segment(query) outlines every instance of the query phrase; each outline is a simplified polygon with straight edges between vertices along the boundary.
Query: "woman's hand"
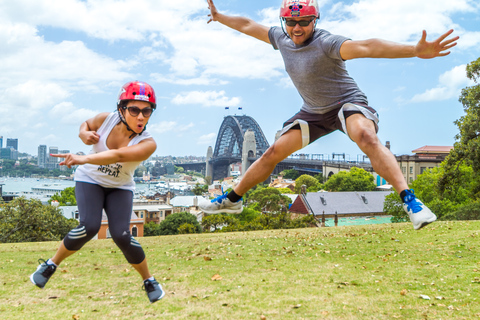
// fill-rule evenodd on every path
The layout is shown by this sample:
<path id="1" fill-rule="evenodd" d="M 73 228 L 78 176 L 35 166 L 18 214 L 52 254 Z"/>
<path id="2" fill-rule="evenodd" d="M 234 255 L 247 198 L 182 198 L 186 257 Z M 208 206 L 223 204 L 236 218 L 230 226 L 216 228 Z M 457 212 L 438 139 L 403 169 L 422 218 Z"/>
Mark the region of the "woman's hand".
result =
<path id="1" fill-rule="evenodd" d="M 81 155 L 77 155 L 69 153 L 70 154 L 50 154 L 50 156 L 58 158 L 63 158 L 65 159 L 58 164 L 60 165 L 64 165 L 70 168 L 75 165 L 81 165 L 86 163 L 86 157 Z"/>

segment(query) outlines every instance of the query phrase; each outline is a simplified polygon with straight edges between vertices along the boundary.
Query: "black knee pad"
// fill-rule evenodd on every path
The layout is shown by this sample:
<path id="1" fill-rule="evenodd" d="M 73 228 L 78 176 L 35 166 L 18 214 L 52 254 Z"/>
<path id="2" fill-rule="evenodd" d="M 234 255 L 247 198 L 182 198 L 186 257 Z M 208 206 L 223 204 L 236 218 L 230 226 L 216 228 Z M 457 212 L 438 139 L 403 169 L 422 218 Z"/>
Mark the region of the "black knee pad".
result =
<path id="1" fill-rule="evenodd" d="M 71 251 L 76 251 L 82 248 L 84 244 L 85 244 L 95 236 L 99 232 L 99 227 L 87 227 L 83 225 L 79 225 L 73 229 L 65 236 L 64 240 L 64 244 L 67 249 Z"/>
<path id="2" fill-rule="evenodd" d="M 122 251 L 125 257 L 130 264 L 139 264 L 145 259 L 145 255 L 143 250 L 139 242 L 132 236 L 131 237 L 130 231 L 124 231 L 120 234 L 112 234 L 112 238 L 117 245 Z"/>

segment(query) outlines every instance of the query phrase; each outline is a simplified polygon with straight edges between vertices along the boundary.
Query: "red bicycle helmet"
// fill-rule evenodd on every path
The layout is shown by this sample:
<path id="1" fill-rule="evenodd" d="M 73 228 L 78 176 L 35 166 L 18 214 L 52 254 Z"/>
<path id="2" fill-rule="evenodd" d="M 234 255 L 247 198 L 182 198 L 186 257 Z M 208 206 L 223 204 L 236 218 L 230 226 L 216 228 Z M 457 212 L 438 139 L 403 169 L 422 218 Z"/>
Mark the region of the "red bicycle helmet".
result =
<path id="1" fill-rule="evenodd" d="M 282 5 L 280 11 L 280 18 L 304 17 L 309 16 L 314 16 L 319 19 L 319 12 L 318 7 L 317 0 L 282 0 Z"/>
<path id="2" fill-rule="evenodd" d="M 137 100 L 149 102 L 154 110 L 156 107 L 156 98 L 154 90 L 150 85 L 144 82 L 138 81 L 132 81 L 134 82 L 129 82 L 123 85 L 118 96 L 117 105 L 119 105 L 121 101 L 128 100 Z"/>

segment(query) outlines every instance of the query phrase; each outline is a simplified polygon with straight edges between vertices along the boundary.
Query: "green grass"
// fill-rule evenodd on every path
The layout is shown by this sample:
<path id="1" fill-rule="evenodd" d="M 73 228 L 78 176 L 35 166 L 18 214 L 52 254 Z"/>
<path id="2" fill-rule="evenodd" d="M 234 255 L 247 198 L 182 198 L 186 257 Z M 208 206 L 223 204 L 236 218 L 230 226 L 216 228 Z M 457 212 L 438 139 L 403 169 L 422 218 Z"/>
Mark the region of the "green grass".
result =
<path id="1" fill-rule="evenodd" d="M 58 247 L 58 242 L 9 244 L 0 244 L 0 318 L 5 319 L 261 319 L 262 314 L 266 319 L 471 319 L 480 317 L 480 270 L 479 239 L 480 221 L 468 222 L 438 222 L 419 231 L 414 231 L 410 223 L 288 230 L 152 237 L 139 239 L 145 250 L 151 270 L 167 292 L 161 301 L 150 304 L 143 289 L 140 277 L 124 259 L 122 253 L 111 240 L 97 240 L 89 242 L 80 252 L 64 261 L 43 291 L 30 283 L 28 277 L 36 268 L 38 258 L 50 258 Z M 213 281 L 212 277 L 218 273 L 222 280 Z M 430 296 L 430 300 L 421 299 L 420 295 Z"/>

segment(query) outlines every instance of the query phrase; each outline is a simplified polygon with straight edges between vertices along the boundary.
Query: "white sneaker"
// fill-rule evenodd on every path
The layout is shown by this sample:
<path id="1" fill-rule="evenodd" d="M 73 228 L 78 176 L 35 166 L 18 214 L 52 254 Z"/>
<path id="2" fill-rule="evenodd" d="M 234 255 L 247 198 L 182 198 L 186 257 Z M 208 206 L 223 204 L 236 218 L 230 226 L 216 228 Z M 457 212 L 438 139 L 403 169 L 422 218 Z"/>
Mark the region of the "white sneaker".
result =
<path id="1" fill-rule="evenodd" d="M 433 222 L 437 219 L 436 215 L 418 199 L 416 197 L 414 194 L 414 190 L 406 190 L 407 195 L 404 198 L 404 202 L 403 207 L 406 212 L 409 216 L 415 230 L 418 230 L 427 225 Z"/>
<path id="2" fill-rule="evenodd" d="M 205 201 L 199 204 L 199 208 L 206 214 L 214 214 L 225 213 L 238 214 L 242 213 L 243 209 L 243 200 L 239 200 L 238 202 L 231 202 L 227 197 L 227 192 L 222 195 L 210 201 Z"/>

